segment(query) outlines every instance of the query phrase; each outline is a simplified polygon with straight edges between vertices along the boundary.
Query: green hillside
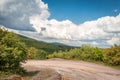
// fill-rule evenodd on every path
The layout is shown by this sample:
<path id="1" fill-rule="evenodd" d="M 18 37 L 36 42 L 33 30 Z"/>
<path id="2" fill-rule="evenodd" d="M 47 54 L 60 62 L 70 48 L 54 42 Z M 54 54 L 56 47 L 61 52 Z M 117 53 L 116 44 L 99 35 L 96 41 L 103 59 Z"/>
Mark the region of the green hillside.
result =
<path id="1" fill-rule="evenodd" d="M 29 47 L 34 47 L 38 49 L 41 49 L 49 53 L 51 53 L 56 52 L 61 50 L 62 51 L 70 50 L 70 49 L 74 48 L 74 47 L 63 45 L 56 45 L 51 43 L 47 43 L 42 41 L 40 41 L 30 38 L 24 36 L 18 35 L 18 36 L 21 40 L 22 41 Z"/>

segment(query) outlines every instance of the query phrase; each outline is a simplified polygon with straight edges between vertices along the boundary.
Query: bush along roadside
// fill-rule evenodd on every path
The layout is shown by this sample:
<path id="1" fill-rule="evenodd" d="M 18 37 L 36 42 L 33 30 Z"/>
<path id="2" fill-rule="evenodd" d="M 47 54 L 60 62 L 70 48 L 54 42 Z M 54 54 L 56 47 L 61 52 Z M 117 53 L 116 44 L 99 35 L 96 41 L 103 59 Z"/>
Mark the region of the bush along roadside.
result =
<path id="1" fill-rule="evenodd" d="M 110 48 L 103 49 L 96 47 L 94 47 L 90 45 L 83 45 L 79 48 L 73 49 L 69 51 L 66 51 L 62 52 L 64 51 L 54 52 L 54 53 L 47 56 L 49 58 L 57 58 L 72 59 L 79 60 L 88 61 L 97 62 L 101 62 L 109 65 L 116 66 L 120 66 L 120 45 L 115 45 Z"/>
<path id="2" fill-rule="evenodd" d="M 21 66 L 21 62 L 24 62 L 27 58 L 27 48 L 23 42 L 21 42 L 15 34 L 11 32 L 9 32 L 5 29 L 4 28 L 0 28 L 0 73 L 8 74 L 9 73 L 21 74 L 25 72 L 25 71 Z"/>

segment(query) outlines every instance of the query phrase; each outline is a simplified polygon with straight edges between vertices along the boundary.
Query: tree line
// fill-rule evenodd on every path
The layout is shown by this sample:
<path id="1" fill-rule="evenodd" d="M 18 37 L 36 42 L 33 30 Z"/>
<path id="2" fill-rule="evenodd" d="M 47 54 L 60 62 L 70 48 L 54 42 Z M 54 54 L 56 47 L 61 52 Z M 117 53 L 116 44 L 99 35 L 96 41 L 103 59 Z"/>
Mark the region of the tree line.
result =
<path id="1" fill-rule="evenodd" d="M 120 64 L 120 45 L 115 45 L 110 48 L 103 49 L 96 47 L 94 47 L 90 45 L 83 45 L 79 48 L 69 50 L 71 51 L 66 51 L 62 52 L 64 51 L 54 52 L 54 53 L 47 56 L 49 58 L 57 58 L 72 59 L 78 60 L 89 61 L 93 61 L 102 62 L 109 65 L 119 66 Z"/>

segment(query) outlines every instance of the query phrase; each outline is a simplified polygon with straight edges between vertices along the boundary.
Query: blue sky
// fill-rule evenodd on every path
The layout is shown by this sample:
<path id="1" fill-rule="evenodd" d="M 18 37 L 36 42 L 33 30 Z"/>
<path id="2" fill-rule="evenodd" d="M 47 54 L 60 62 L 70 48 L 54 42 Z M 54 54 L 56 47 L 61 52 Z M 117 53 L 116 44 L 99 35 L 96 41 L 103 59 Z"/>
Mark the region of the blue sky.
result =
<path id="1" fill-rule="evenodd" d="M 119 14 L 120 12 L 120 0 L 43 0 L 44 2 L 48 4 L 50 13 L 51 13 L 51 15 L 49 19 L 54 19 L 52 18 L 59 20 L 63 20 L 68 19 L 77 24 L 80 24 L 86 21 L 87 21 L 95 20 L 101 17 L 108 16 L 115 16 Z"/>
<path id="2" fill-rule="evenodd" d="M 1 25 L 18 34 L 19 34 L 33 38 L 38 40 L 53 43 L 51 42 L 56 42 L 65 44 L 73 46 L 80 46 L 83 44 L 88 44 L 101 47 L 109 47 L 112 45 L 116 44 L 120 44 L 120 0 L 0 0 L 0 27 L 2 26 Z"/>

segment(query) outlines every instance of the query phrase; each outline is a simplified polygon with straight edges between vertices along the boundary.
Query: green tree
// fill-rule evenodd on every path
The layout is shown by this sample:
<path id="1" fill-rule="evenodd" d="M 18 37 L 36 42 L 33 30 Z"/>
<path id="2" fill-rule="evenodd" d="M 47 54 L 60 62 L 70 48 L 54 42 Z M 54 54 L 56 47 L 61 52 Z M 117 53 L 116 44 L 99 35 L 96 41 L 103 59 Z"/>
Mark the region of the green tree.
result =
<path id="1" fill-rule="evenodd" d="M 41 49 L 39 49 L 37 55 L 36 53 L 36 57 L 34 58 L 39 59 L 46 59 L 48 54 L 50 54 L 45 51 Z"/>
<path id="2" fill-rule="evenodd" d="M 36 48 L 32 47 L 30 47 L 29 49 L 28 47 L 27 58 L 30 59 L 35 59 L 36 56 L 38 51 Z"/>
<path id="3" fill-rule="evenodd" d="M 20 66 L 22 61 L 23 63 L 27 58 L 27 49 L 24 43 L 21 42 L 16 35 L 11 32 L 9 32 L 6 30 L 2 28 L 0 28 L 0 71 L 8 72 L 17 73 L 22 73 L 23 71 L 22 67 Z"/>

